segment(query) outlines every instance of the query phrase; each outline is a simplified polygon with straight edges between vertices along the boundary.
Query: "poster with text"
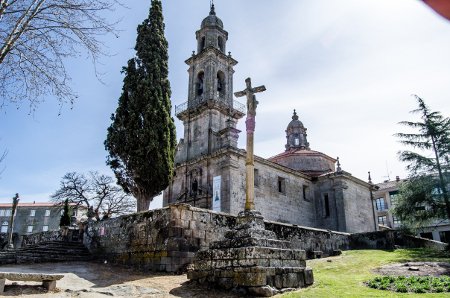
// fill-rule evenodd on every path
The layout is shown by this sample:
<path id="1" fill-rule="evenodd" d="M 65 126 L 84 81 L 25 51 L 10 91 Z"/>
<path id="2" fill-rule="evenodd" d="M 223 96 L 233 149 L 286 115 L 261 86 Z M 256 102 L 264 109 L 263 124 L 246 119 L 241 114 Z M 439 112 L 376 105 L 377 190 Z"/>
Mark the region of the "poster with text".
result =
<path id="1" fill-rule="evenodd" d="M 213 210 L 216 211 L 221 211 L 221 176 L 217 176 L 213 177 Z"/>

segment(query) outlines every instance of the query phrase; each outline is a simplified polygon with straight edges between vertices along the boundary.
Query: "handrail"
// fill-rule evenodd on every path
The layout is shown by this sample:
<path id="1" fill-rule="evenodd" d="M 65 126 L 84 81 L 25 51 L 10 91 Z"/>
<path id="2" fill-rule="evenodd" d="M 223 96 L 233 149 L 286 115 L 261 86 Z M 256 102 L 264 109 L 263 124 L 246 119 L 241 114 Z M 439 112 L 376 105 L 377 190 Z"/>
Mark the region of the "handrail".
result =
<path id="1" fill-rule="evenodd" d="M 175 105 L 175 115 L 177 116 L 182 113 L 188 110 L 189 109 L 194 109 L 198 107 L 204 103 L 205 102 L 202 97 L 200 97 L 193 101 L 188 101 L 183 103 L 179 105 Z M 238 101 L 234 100 L 232 101 L 233 105 L 232 108 L 240 112 L 245 114 L 246 110 L 246 106 Z M 220 99 L 216 99 L 213 101 L 215 101 L 222 105 L 228 105 L 227 103 Z"/>

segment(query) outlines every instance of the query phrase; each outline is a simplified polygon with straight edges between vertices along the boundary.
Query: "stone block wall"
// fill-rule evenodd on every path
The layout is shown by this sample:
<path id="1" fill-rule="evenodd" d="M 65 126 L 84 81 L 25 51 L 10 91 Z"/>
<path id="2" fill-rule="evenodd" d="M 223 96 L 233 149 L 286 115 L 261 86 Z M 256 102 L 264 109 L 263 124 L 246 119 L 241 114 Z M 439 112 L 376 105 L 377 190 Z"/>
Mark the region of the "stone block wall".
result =
<path id="1" fill-rule="evenodd" d="M 349 238 L 350 234 L 346 233 L 332 231 L 299 226 L 274 222 L 266 221 L 265 224 L 266 229 L 274 232 L 280 240 L 286 240 L 290 242 L 292 248 L 305 250 L 308 256 L 312 255 L 316 252 L 321 252 L 322 255 L 333 255 L 338 250 L 349 250 Z"/>
<path id="2" fill-rule="evenodd" d="M 426 248 L 438 250 L 444 250 L 447 248 L 448 244 L 424 238 L 422 238 L 404 234 L 398 231 L 392 230 L 387 230 L 385 231 L 380 231 L 365 233 L 351 234 L 349 238 L 350 249 L 395 249 L 396 247 L 409 248 Z"/>
<path id="3" fill-rule="evenodd" d="M 123 265 L 129 265 L 144 270 L 170 272 L 184 271 L 186 266 L 193 262 L 195 254 L 199 249 L 208 247 L 211 242 L 223 239 L 226 232 L 235 227 L 236 223 L 236 216 L 193 207 L 185 204 L 177 204 L 161 209 L 133 214 L 103 221 L 90 223 L 84 237 L 84 243 L 95 256 L 103 260 Z M 304 249 L 309 253 L 313 251 L 321 251 L 325 254 L 329 254 L 338 249 L 343 250 L 348 248 L 348 234 L 328 231 L 272 222 L 265 222 L 266 228 L 276 233 L 280 240 L 286 239 L 292 243 L 294 249 Z"/>

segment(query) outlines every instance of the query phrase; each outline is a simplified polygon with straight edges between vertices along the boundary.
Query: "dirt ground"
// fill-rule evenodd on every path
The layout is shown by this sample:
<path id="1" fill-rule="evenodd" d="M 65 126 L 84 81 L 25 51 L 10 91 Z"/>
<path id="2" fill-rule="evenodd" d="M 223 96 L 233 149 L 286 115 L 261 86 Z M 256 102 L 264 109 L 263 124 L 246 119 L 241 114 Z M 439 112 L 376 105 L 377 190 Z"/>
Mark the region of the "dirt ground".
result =
<path id="1" fill-rule="evenodd" d="M 225 297 L 234 298 L 240 296 L 212 289 L 200 288 L 188 282 L 185 274 L 181 275 L 146 274 L 129 269 L 117 267 L 107 264 L 103 264 L 88 262 L 69 262 L 67 263 L 53 263 L 13 265 L 8 265 L 0 266 L 0 272 L 18 272 L 64 274 L 64 278 L 58 281 L 56 290 L 48 292 L 37 282 L 15 282 L 7 280 L 4 293 L 0 293 L 0 297 L 7 296 L 48 297 L 78 297 L 82 298 L 107 297 L 136 297 L 140 298 L 149 297 L 155 298 L 170 297 Z"/>
<path id="2" fill-rule="evenodd" d="M 409 262 L 405 263 L 400 263 L 385 265 L 373 271 L 383 275 L 404 276 L 413 276 L 411 275 L 420 276 L 431 276 L 450 275 L 450 264 L 442 262 Z"/>
<path id="3" fill-rule="evenodd" d="M 230 298 L 242 297 L 238 294 L 212 289 L 202 288 L 188 281 L 185 274 L 179 275 L 148 273 L 144 273 L 129 269 L 100 263 L 86 262 L 68 262 L 61 263 L 25 264 L 0 266 L 0 272 L 18 272 L 64 274 L 64 278 L 58 281 L 56 290 L 48 292 L 37 282 L 20 282 L 6 281 L 5 292 L 0 293 L 0 297 L 16 296 L 33 297 L 77 297 L 81 298 L 112 297 L 142 298 L 146 297 L 157 298 L 173 297 L 200 298 L 213 298 L 217 297 Z M 450 275 L 450 264 L 439 262 L 409 262 L 407 263 L 390 264 L 374 270 L 377 274 L 390 275 L 429 275 L 438 276 L 443 274 Z"/>

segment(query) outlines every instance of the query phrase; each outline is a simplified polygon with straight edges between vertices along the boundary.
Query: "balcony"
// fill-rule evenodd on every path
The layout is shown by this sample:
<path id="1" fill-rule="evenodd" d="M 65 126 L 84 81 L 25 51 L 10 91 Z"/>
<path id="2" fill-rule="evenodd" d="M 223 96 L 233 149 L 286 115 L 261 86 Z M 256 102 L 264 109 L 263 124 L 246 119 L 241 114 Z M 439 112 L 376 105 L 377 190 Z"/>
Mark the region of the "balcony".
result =
<path id="1" fill-rule="evenodd" d="M 201 106 L 202 105 L 207 103 L 207 101 L 205 101 L 203 97 L 199 97 L 194 100 L 189 102 L 189 101 L 183 103 L 179 105 L 175 105 L 175 114 L 177 117 L 181 114 L 185 112 L 189 109 L 195 109 Z M 232 102 L 232 109 L 244 114 L 246 113 L 246 106 L 238 101 L 234 100 Z M 229 104 L 222 99 L 220 98 L 218 99 L 214 99 L 213 102 L 217 104 L 220 107 L 224 108 L 229 109 Z"/>

